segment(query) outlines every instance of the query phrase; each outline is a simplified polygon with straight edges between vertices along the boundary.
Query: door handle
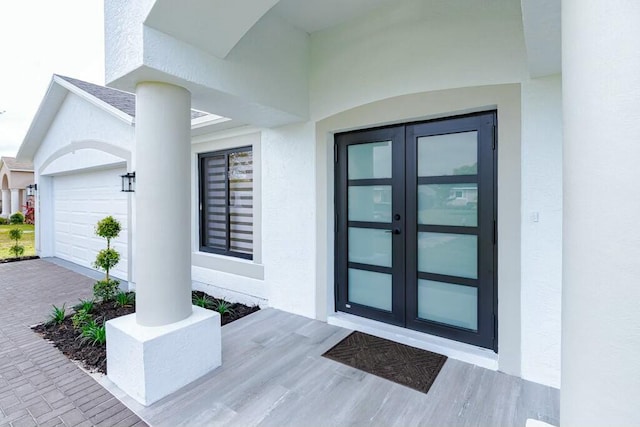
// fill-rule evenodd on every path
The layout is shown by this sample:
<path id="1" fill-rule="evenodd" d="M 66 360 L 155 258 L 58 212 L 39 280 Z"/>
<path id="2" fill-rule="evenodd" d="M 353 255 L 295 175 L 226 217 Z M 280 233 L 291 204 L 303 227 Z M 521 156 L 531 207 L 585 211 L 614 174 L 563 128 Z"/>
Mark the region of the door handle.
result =
<path id="1" fill-rule="evenodd" d="M 387 230 L 384 232 L 388 233 L 392 233 L 396 235 L 402 234 L 401 233 L 401 232 L 400 228 L 396 228 L 392 230 Z"/>

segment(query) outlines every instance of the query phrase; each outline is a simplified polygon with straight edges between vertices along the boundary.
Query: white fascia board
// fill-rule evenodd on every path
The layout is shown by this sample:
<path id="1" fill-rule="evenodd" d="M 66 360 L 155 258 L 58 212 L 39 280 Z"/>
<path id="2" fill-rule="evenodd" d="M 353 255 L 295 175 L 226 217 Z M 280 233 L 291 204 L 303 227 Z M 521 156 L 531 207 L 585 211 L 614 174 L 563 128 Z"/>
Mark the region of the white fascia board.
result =
<path id="1" fill-rule="evenodd" d="M 134 124 L 132 117 L 61 78 L 54 75 L 28 130 L 16 156 L 17 161 L 33 161 L 33 158 L 39 146 L 55 117 L 66 96 L 70 92 L 130 125 Z"/>
<path id="2" fill-rule="evenodd" d="M 232 128 L 226 128 L 222 129 L 218 128 L 208 128 L 206 132 L 201 133 L 203 134 L 192 135 L 191 144 L 198 144 L 222 139 L 226 139 L 251 134 L 260 132 L 264 129 L 249 125 L 239 125 Z"/>
<path id="3" fill-rule="evenodd" d="M 55 81 L 53 77 L 31 123 L 23 141 L 18 150 L 16 157 L 16 161 L 32 161 L 39 145 L 42 140 L 67 94 L 68 90 L 55 83 Z"/>

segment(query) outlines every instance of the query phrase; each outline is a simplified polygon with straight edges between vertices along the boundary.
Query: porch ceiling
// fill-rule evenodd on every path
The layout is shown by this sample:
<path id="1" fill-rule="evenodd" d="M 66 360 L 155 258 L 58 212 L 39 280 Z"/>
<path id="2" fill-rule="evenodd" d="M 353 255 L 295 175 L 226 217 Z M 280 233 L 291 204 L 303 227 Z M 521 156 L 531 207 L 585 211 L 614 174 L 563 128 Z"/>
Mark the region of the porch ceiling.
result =
<path id="1" fill-rule="evenodd" d="M 561 73 L 561 0 L 521 0 L 524 33 L 530 76 L 536 77 Z"/>
<path id="2" fill-rule="evenodd" d="M 280 0 L 273 10 L 293 25 L 309 33 L 323 30 L 347 21 L 385 4 L 391 3 L 398 0 L 351 0 L 347 1 L 341 0 Z"/>

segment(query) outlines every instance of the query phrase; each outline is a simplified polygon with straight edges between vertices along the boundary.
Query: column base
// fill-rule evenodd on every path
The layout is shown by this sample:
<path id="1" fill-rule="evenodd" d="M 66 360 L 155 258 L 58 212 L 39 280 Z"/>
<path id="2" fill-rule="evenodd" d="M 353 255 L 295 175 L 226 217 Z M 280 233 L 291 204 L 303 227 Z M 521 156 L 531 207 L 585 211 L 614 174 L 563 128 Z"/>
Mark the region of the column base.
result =
<path id="1" fill-rule="evenodd" d="M 221 365 L 221 323 L 219 313 L 193 306 L 193 313 L 189 318 L 172 324 L 156 327 L 147 327 L 136 324 L 136 314 L 124 316 L 106 322 L 107 348 L 107 377 L 123 391 L 140 403 L 147 406 L 174 392 L 204 375 Z"/>

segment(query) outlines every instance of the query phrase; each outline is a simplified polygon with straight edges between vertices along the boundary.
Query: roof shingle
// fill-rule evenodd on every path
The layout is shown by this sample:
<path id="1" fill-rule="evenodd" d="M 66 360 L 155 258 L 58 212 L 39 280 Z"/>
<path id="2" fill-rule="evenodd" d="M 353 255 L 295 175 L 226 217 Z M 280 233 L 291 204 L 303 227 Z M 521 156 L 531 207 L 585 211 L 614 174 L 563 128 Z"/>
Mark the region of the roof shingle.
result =
<path id="1" fill-rule="evenodd" d="M 4 157 L 4 156 L 0 158 L 1 162 L 5 164 L 8 169 L 12 171 L 33 171 L 33 164 L 30 162 L 19 162 L 13 157 Z"/>

